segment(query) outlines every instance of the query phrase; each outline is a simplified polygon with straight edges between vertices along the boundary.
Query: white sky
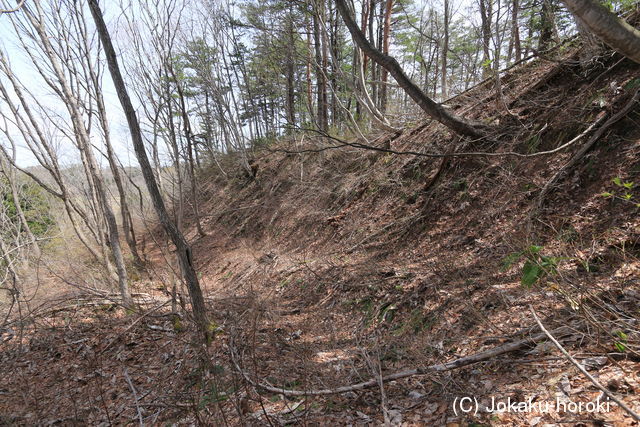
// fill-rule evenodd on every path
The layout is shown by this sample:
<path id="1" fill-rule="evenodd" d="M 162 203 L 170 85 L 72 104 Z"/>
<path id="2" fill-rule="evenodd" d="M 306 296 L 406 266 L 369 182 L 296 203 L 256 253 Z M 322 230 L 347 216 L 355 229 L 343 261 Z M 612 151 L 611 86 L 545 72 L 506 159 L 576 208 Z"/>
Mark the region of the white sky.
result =
<path id="1" fill-rule="evenodd" d="M 9 16 L 0 14 L 0 46 L 5 52 L 10 61 L 16 77 L 21 80 L 46 108 L 65 113 L 64 107 L 60 101 L 44 83 L 19 43 Z M 125 166 L 132 165 L 137 165 L 135 155 L 130 147 L 128 127 L 108 71 L 106 68 L 103 77 L 103 92 L 109 120 L 112 142 L 120 160 Z M 16 131 L 17 151 L 17 162 L 21 167 L 36 166 L 38 162 Z M 70 164 L 77 163 L 76 150 L 72 142 L 67 139 L 61 141 L 59 152 L 63 164 Z M 113 33 L 114 24 L 113 10 L 105 11 L 107 24 Z M 0 144 L 10 146 L 4 135 L 0 133 Z M 114 33 L 114 43 L 118 51 L 118 37 Z M 94 137 L 95 143 L 100 143 L 96 133 Z M 102 165 L 107 164 L 104 159 L 100 158 Z M 3 108 L 1 99 L 0 108 Z M 8 109 L 5 105 L 4 109 Z"/>
<path id="2" fill-rule="evenodd" d="M 6 52 L 12 64 L 15 74 L 24 82 L 35 82 L 28 87 L 36 94 L 46 107 L 59 110 L 62 108 L 61 102 L 51 95 L 51 90 L 45 86 L 42 80 L 34 70 L 33 65 L 16 40 L 15 32 L 8 15 L 0 15 L 0 45 Z M 110 77 L 107 69 L 103 76 L 103 89 L 111 130 L 112 140 L 119 158 L 124 165 L 136 165 L 137 163 L 129 142 L 129 131 Z M 122 13 L 120 7 L 115 3 L 108 2 L 108 7 L 104 10 L 106 23 L 111 30 L 117 52 L 120 48 L 117 30 L 117 24 L 118 14 Z M 23 167 L 37 165 L 37 161 L 23 142 L 18 148 L 17 159 L 19 165 Z M 63 140 L 60 145 L 60 154 L 67 164 L 76 163 L 76 151 L 71 140 Z M 460 0 L 451 2 L 455 16 L 466 15 L 469 8 L 474 4 L 476 0 Z M 441 5 L 441 0 L 425 0 L 425 4 Z M 0 133 L 0 144 L 8 144 L 4 136 Z M 18 142 L 21 138 L 16 138 Z"/>

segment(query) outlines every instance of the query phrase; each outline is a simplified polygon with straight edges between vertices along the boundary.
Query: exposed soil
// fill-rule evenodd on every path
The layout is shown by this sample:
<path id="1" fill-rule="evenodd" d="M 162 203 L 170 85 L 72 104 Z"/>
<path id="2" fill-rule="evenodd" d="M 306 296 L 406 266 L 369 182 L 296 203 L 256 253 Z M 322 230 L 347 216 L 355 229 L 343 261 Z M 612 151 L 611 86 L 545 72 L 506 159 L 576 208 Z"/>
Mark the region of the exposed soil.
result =
<path id="1" fill-rule="evenodd" d="M 319 397 L 289 398 L 254 387 L 239 374 L 236 362 L 252 381 L 300 391 L 334 388 L 402 370 L 454 360 L 540 332 L 528 307 L 533 307 L 549 330 L 568 324 L 572 330 L 561 342 L 606 387 L 640 413 L 640 337 L 638 330 L 640 291 L 640 189 L 624 190 L 611 180 L 640 183 L 640 105 L 609 129 L 580 162 L 558 181 L 538 212 L 531 214 L 541 188 L 576 153 L 589 136 L 560 152 L 540 157 L 479 157 L 431 158 L 346 148 L 294 154 L 282 151 L 318 150 L 327 141 L 283 142 L 255 153 L 256 177 L 223 174 L 215 165 L 200 177 L 200 211 L 207 236 L 199 237 L 190 225 L 194 256 L 219 334 L 207 351 L 212 364 L 205 373 L 189 321 L 171 319 L 166 290 L 171 288 L 171 272 L 162 266 L 171 249 L 158 245 L 149 256 L 153 279 L 137 283 L 147 302 L 145 315 L 125 313 L 109 304 L 69 306 L 71 299 L 62 299 L 65 308 L 43 307 L 23 332 L 2 345 L 0 381 L 0 421 L 9 424 L 105 424 L 144 423 L 277 425 L 291 423 L 318 425 L 523 425 L 633 425 L 633 419 L 612 402 L 604 412 L 557 412 L 553 405 L 604 400 L 601 393 L 548 342 L 456 370 L 388 382 L 366 390 Z M 503 99 L 498 99 L 491 81 L 447 102 L 459 113 L 495 126 L 490 142 L 464 142 L 428 121 L 406 129 L 399 135 L 379 134 L 370 144 L 396 151 L 446 152 L 467 151 L 528 153 L 554 149 L 584 131 L 600 114 L 618 111 L 640 86 L 640 66 L 609 52 L 586 66 L 578 61 L 580 49 L 569 45 L 556 61 L 535 60 L 511 70 L 502 80 Z M 557 257 L 558 269 L 529 287 L 521 285 L 523 259 L 502 270 L 505 256 L 540 245 L 540 255 Z M 475 397 L 482 408 L 497 399 L 552 404 L 548 411 L 454 414 L 454 401 L 465 396 Z M 631 195 L 631 201 L 601 194 L 605 192 Z M 233 158 L 218 159 L 226 173 Z"/>

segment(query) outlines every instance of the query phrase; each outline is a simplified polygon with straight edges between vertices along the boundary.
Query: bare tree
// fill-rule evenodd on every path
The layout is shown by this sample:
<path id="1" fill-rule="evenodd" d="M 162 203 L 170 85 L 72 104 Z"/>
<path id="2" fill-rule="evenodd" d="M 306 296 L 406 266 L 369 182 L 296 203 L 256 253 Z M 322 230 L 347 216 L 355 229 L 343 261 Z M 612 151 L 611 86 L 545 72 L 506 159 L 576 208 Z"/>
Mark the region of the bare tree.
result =
<path id="1" fill-rule="evenodd" d="M 175 245 L 182 273 L 190 295 L 194 317 L 198 327 L 207 343 L 211 337 L 204 299 L 193 263 L 191 248 L 181 232 L 175 225 L 169 216 L 155 179 L 154 174 L 145 149 L 142 134 L 136 113 L 128 94 L 118 63 L 117 56 L 97 0 L 89 0 L 89 6 L 96 25 L 99 36 L 106 54 L 107 61 L 112 78 L 129 126 L 136 156 L 139 162 L 150 196 L 159 219 L 165 230 Z"/>
<path id="2" fill-rule="evenodd" d="M 35 12 L 25 6 L 22 13 L 11 16 L 12 22 L 22 48 L 27 55 L 42 80 L 62 102 L 69 116 L 72 126 L 65 128 L 66 119 L 62 120 L 50 109 L 43 106 L 38 99 L 15 75 L 5 54 L 0 51 L 0 72 L 5 75 L 10 85 L 10 89 L 0 81 L 0 96 L 9 110 L 2 113 L 5 120 L 10 120 L 16 130 L 38 161 L 53 178 L 53 187 L 29 172 L 21 169 L 47 191 L 62 201 L 66 212 L 79 239 L 92 255 L 104 265 L 110 277 L 117 281 L 125 304 L 131 306 L 126 270 L 119 242 L 117 226 L 107 198 L 101 175 L 89 138 L 90 116 L 83 116 L 88 110 L 81 105 L 87 93 L 86 88 L 77 77 L 83 74 L 76 69 L 63 67 L 73 66 L 74 62 L 65 60 L 72 51 L 67 23 L 60 19 L 59 11 L 47 15 L 48 25 L 39 3 L 35 1 Z M 51 145 L 56 133 L 75 143 L 87 178 L 84 201 L 75 200 L 67 179 L 60 166 L 57 154 Z M 1 129 L 14 150 L 16 145 L 14 133 L 6 125 Z M 6 159 L 17 169 L 15 159 L 2 147 Z M 83 230 L 83 224 L 99 247 L 97 251 Z M 47 134 L 42 123 L 48 123 L 54 131 Z M 53 41 L 61 44 L 53 47 Z M 116 266 L 114 270 L 111 255 Z M 56 36 L 48 32 L 52 29 Z M 75 83 L 70 83 L 70 75 Z"/>
<path id="3" fill-rule="evenodd" d="M 64 103 L 72 122 L 73 132 L 81 154 L 81 158 L 86 169 L 89 183 L 93 187 L 106 221 L 109 244 L 116 267 L 120 292 L 125 306 L 132 306 L 133 302 L 128 287 L 128 279 L 124 259 L 119 238 L 119 233 L 116 219 L 108 199 L 104 181 L 95 158 L 88 130 L 84 121 L 81 106 L 77 95 L 74 91 L 60 61 L 61 53 L 55 51 L 50 39 L 50 34 L 46 31 L 44 14 L 39 1 L 35 1 L 35 13 L 25 7 L 25 15 L 37 35 L 37 42 L 41 47 L 44 55 L 48 60 L 55 81 L 51 81 L 55 86 L 58 95 Z M 66 40 L 65 34 L 58 32 L 59 40 Z M 65 61 L 65 65 L 70 65 L 70 61 Z M 57 27 L 63 31 L 64 27 Z"/>
<path id="4" fill-rule="evenodd" d="M 109 165 L 119 198 L 123 233 L 136 266 L 142 267 L 143 263 L 137 247 L 136 238 L 132 217 L 127 199 L 127 194 L 118 161 L 114 151 L 104 98 L 102 86 L 102 75 L 103 67 L 100 62 L 99 52 L 95 52 L 90 45 L 91 36 L 88 30 L 83 7 L 77 7 L 71 17 L 72 29 L 79 34 L 77 43 L 68 43 L 70 49 L 75 50 L 79 61 L 72 61 L 79 65 L 79 70 L 86 79 L 87 90 L 90 98 L 89 103 L 94 103 L 106 151 L 105 156 Z M 93 106 L 87 105 L 84 109 L 91 110 Z"/>
<path id="5" fill-rule="evenodd" d="M 452 114 L 442 106 L 431 99 L 406 75 L 395 58 L 384 54 L 378 50 L 370 43 L 354 21 L 350 13 L 344 0 L 336 0 L 337 7 L 342 17 L 354 40 L 364 53 L 386 69 L 392 75 L 407 94 L 431 117 L 449 128 L 455 132 L 460 134 L 477 138 L 483 136 L 484 134 L 482 125 L 469 122 Z"/>
<path id="6" fill-rule="evenodd" d="M 40 111 L 44 110 L 35 97 L 25 94 L 26 88 L 19 82 L 12 69 L 5 54 L 0 49 L 0 72 L 6 76 L 10 83 L 9 88 L 0 80 L 0 97 L 8 109 L 8 113 L 2 113 L 5 124 L 1 129 L 13 152 L 16 150 L 17 138 L 7 125 L 7 121 L 12 121 L 18 133 L 38 162 L 50 175 L 53 180 L 53 184 L 48 184 L 31 172 L 18 166 L 14 156 L 9 154 L 6 148 L 0 145 L 0 149 L 13 167 L 30 177 L 49 193 L 61 200 L 75 232 L 81 242 L 95 258 L 103 263 L 109 272 L 113 271 L 109 260 L 102 257 L 90 242 L 78 221 L 85 225 L 96 242 L 102 246 L 102 234 L 97 232 L 96 228 L 91 222 L 88 214 L 82 206 L 73 199 L 71 190 L 59 164 L 58 156 L 49 141 L 53 138 L 48 137 L 39 120 L 34 107 Z M 13 90 L 17 98 L 17 102 L 9 95 L 9 90 Z"/>

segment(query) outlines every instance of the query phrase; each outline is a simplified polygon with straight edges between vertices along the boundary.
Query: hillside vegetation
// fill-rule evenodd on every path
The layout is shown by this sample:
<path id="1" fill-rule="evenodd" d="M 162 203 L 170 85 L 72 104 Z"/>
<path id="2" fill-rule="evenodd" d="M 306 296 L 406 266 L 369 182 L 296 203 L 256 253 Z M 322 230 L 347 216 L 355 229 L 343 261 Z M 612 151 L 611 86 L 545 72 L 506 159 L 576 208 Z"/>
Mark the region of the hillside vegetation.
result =
<path id="1" fill-rule="evenodd" d="M 193 214 L 187 214 L 185 227 L 216 335 L 206 351 L 212 364 L 200 364 L 202 355 L 191 344 L 198 334 L 179 308 L 189 305 L 185 292 L 177 284 L 177 317 L 171 313 L 171 295 L 178 272 L 168 260 L 173 249 L 157 228 L 143 238 L 152 244 L 149 272 L 133 285 L 134 296 L 149 309 L 134 317 L 107 301 L 79 299 L 37 308 L 30 323 L 11 326 L 31 331 L 26 339 L 10 341 L 1 354 L 1 421 L 6 423 L 125 424 L 144 419 L 151 424 L 312 425 L 412 425 L 634 425 L 631 416 L 613 403 L 606 412 L 454 413 L 455 401 L 468 395 L 489 406 L 491 401 L 588 402 L 607 398 L 546 339 L 526 340 L 541 333 L 532 313 L 602 385 L 639 412 L 640 311 L 640 125 L 640 65 L 610 51 L 588 63 L 581 61 L 581 44 L 569 41 L 548 57 L 526 61 L 501 74 L 499 93 L 492 78 L 445 102 L 457 114 L 494 127 L 489 137 L 479 142 L 463 139 L 424 117 L 398 131 L 369 134 L 367 144 L 348 135 L 283 137 L 256 150 L 250 162 L 255 176 L 236 167 L 237 156 L 221 155 L 199 174 L 197 193 L 203 236 L 198 233 Z M 521 346 L 456 369 L 423 369 L 501 348 L 524 339 Z M 414 369 L 413 376 L 383 381 L 383 376 Z M 341 387 L 373 380 L 373 386 L 338 391 Z"/>

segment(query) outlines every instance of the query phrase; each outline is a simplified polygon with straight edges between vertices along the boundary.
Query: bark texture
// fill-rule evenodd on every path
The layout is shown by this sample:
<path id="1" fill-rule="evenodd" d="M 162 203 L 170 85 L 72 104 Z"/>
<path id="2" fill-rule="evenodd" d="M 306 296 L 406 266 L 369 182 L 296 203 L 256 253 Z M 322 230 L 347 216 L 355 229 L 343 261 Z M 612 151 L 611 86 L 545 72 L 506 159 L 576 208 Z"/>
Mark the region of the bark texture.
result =
<path id="1" fill-rule="evenodd" d="M 388 71 L 396 80 L 400 86 L 421 108 L 425 112 L 431 117 L 449 128 L 459 134 L 476 138 L 484 136 L 482 125 L 469 122 L 452 114 L 442 106 L 431 99 L 406 75 L 399 64 L 396 59 L 383 53 L 377 49 L 370 43 L 352 18 L 344 0 L 336 0 L 336 5 L 355 42 L 365 54 Z"/>
<path id="2" fill-rule="evenodd" d="M 640 31 L 633 27 L 600 4 L 593 0 L 563 0 L 568 9 L 592 32 L 613 49 L 619 52 L 635 62 L 640 64 Z"/>
<path id="3" fill-rule="evenodd" d="M 89 5 L 107 60 L 108 65 L 118 97 L 122 105 L 130 130 L 135 152 L 141 168 L 150 196 L 159 219 L 175 246 L 183 277 L 187 286 L 190 296 L 194 318 L 206 342 L 210 340 L 209 326 L 204 299 L 192 261 L 191 249 L 183 235 L 169 217 L 145 149 L 141 131 L 137 116 L 127 91 L 118 63 L 115 51 L 101 11 L 98 4 L 97 0 L 89 0 Z"/>

